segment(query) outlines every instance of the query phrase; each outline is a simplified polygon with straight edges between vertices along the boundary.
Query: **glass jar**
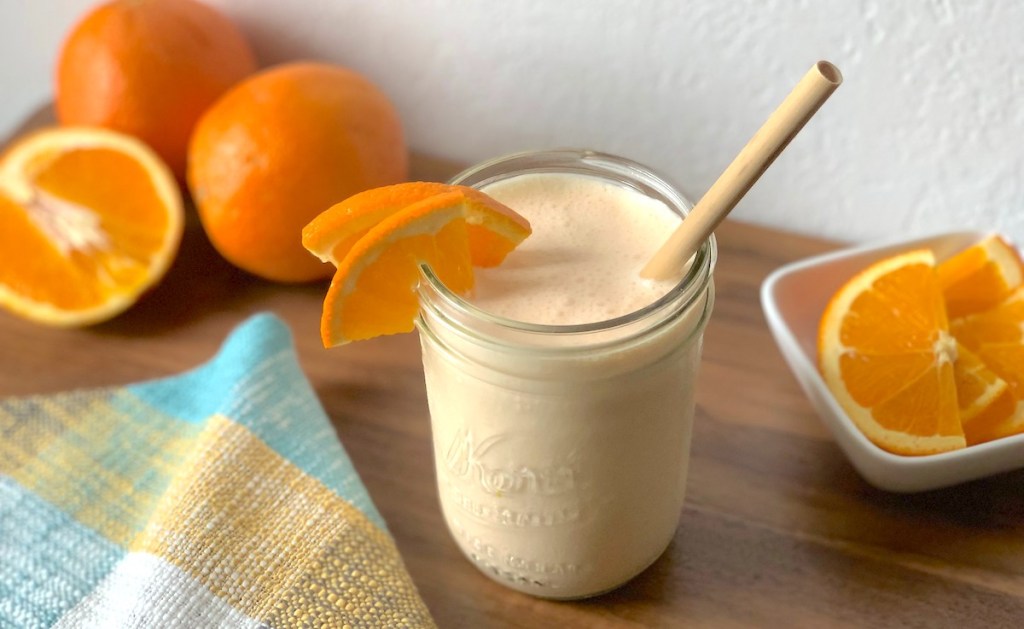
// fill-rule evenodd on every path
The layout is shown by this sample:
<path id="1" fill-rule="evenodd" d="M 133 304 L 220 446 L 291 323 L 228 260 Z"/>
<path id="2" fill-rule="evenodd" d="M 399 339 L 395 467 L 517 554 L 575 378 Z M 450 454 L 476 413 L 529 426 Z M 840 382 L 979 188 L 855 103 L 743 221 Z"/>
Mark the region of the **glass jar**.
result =
<path id="1" fill-rule="evenodd" d="M 422 313 L 418 319 L 440 501 L 446 522 L 461 551 L 485 574 L 512 588 L 541 597 L 567 599 L 591 596 L 616 588 L 644 570 L 660 556 L 675 534 L 684 499 L 694 405 L 694 390 L 704 329 L 715 301 L 712 277 L 717 251 L 713 236 L 698 249 L 682 279 L 663 298 L 633 313 L 600 323 L 557 326 L 518 322 L 489 314 L 448 289 L 425 267 L 419 289 Z M 683 216 L 692 205 L 666 181 L 643 166 L 618 157 L 589 151 L 559 150 L 512 155 L 479 165 L 460 174 L 451 182 L 476 187 L 527 173 L 568 173 L 601 178 L 659 200 Z"/>

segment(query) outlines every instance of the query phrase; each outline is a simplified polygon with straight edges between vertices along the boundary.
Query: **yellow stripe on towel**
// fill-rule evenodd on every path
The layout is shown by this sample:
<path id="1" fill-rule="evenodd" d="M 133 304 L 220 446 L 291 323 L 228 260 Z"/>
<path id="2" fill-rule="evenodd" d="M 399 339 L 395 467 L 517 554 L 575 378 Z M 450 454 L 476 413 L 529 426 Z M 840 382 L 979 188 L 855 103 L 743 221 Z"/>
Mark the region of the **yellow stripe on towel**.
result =
<path id="1" fill-rule="evenodd" d="M 348 502 L 283 458 L 245 428 L 219 415 L 209 420 L 145 528 L 132 545 L 132 550 L 150 552 L 181 568 L 244 614 L 275 627 L 317 626 L 350 623 L 363 626 L 434 626 L 406 571 L 392 539 Z"/>
<path id="2" fill-rule="evenodd" d="M 125 549 L 143 528 L 174 471 L 189 451 L 200 427 L 160 414 L 125 392 L 106 393 L 101 391 L 65 395 L 59 404 L 42 400 L 27 400 L 0 413 L 0 473 L 7 474 L 22 486 Z M 20 414 L 32 412 L 33 421 L 25 421 Z"/>

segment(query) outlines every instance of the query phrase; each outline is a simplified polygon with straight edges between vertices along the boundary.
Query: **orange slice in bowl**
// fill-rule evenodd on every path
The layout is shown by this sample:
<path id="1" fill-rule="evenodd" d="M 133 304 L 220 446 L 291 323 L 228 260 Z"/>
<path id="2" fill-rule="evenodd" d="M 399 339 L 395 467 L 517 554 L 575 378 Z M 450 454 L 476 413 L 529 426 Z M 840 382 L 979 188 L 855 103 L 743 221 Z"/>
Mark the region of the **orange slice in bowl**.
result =
<path id="1" fill-rule="evenodd" d="M 888 452 L 909 455 L 926 455 L 963 448 L 966 443 L 959 419 L 953 363 L 956 356 L 956 343 L 950 335 L 942 295 L 936 275 L 934 257 L 929 250 L 918 250 L 900 254 L 875 263 L 852 278 L 838 290 L 828 305 L 819 326 L 819 367 L 829 388 L 855 424 L 868 439 Z"/>
<path id="2" fill-rule="evenodd" d="M 0 159 L 0 282 L 0 305 L 32 321 L 59 326 L 87 325 L 108 319 L 127 309 L 166 273 L 177 251 L 183 230 L 183 209 L 179 189 L 167 166 L 145 144 L 128 136 L 106 130 L 68 127 L 39 131 L 16 142 Z"/>
<path id="3" fill-rule="evenodd" d="M 994 372 L 975 354 L 962 345 L 958 343 L 955 370 L 958 397 L 960 404 L 960 418 L 968 446 L 1024 432 L 1024 402 L 1019 401 L 1008 384 Z"/>
<path id="4" fill-rule="evenodd" d="M 961 410 L 961 421 L 968 444 L 972 445 L 1024 432 L 1024 352 L 1024 289 L 1019 288 L 1024 281 L 1024 266 L 1017 251 L 999 236 L 991 236 L 950 258 L 938 266 L 937 271 L 946 301 L 951 333 L 959 340 L 956 365 L 957 387 Z"/>
<path id="5" fill-rule="evenodd" d="M 1019 399 L 1024 399 L 1024 287 L 1020 287 L 995 307 L 985 311 L 956 319 L 951 322 L 951 331 L 961 343 L 977 355 L 987 367 L 1008 383 L 1015 396 Z"/>
<path id="6" fill-rule="evenodd" d="M 958 342 L 954 364 L 954 372 L 961 425 L 965 426 L 977 416 L 986 412 L 1005 393 L 1009 392 L 1009 387 L 1006 382 L 988 368 L 980 358 Z M 972 440 L 968 434 L 968 443 Z"/>
<path id="7" fill-rule="evenodd" d="M 1019 287 L 994 307 L 982 312 L 954 319 L 951 323 L 951 328 L 959 340 L 973 350 L 983 345 L 998 344 L 1012 344 L 1024 342 L 1024 291 L 1024 287 Z"/>
<path id="8" fill-rule="evenodd" d="M 450 290 L 463 294 L 473 287 L 472 264 L 497 264 L 530 233 L 529 224 L 512 210 L 474 190 L 457 186 L 425 187 L 421 184 L 400 184 L 368 191 L 332 207 L 309 224 L 303 234 L 303 244 L 322 259 L 336 262 L 338 268 L 325 299 L 321 324 L 321 338 L 327 347 L 378 336 L 412 331 L 419 306 L 416 290 L 420 277 L 420 265 L 427 265 Z M 413 202 L 401 206 L 402 199 Z"/>
<path id="9" fill-rule="evenodd" d="M 1024 402 L 1017 399 L 1008 388 L 988 407 L 969 421 L 964 422 L 963 426 L 968 445 L 973 445 L 1019 434 L 1024 433 Z"/>
<path id="10" fill-rule="evenodd" d="M 997 305 L 1024 282 L 1024 264 L 1015 248 L 998 236 L 992 235 L 960 252 L 939 264 L 937 271 L 946 304 L 948 318 L 952 319 L 987 310 Z"/>

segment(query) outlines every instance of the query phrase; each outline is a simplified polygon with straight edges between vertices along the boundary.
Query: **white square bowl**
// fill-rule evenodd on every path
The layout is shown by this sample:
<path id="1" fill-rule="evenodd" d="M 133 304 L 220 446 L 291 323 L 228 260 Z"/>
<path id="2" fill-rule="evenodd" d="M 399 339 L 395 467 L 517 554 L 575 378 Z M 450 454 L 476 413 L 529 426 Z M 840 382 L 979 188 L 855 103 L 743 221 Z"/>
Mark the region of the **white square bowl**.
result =
<path id="1" fill-rule="evenodd" d="M 849 278 L 875 261 L 901 252 L 924 247 L 931 248 L 939 261 L 987 236 L 983 232 L 954 232 L 916 239 L 849 248 L 792 263 L 776 270 L 761 285 L 761 303 L 770 329 L 785 359 L 819 415 L 857 471 L 869 482 L 879 488 L 896 492 L 913 492 L 940 488 L 998 473 L 1024 467 L 1024 435 L 1013 436 L 951 452 L 924 456 L 906 456 L 889 453 L 870 442 L 858 429 L 832 395 L 817 368 L 817 337 L 819 320 L 830 298 Z"/>

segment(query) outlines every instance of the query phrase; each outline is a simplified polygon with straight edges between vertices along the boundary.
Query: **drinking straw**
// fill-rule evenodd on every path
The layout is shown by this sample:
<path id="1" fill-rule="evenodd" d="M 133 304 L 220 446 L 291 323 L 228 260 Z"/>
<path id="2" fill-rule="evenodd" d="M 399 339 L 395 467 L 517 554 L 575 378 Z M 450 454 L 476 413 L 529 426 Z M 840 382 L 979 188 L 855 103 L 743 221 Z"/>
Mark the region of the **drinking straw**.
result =
<path id="1" fill-rule="evenodd" d="M 680 225 L 652 257 L 641 271 L 642 278 L 667 279 L 678 275 L 683 266 L 725 217 L 736 205 L 813 115 L 842 82 L 842 76 L 838 68 L 827 61 L 818 61 L 805 75 L 693 208 Z"/>

